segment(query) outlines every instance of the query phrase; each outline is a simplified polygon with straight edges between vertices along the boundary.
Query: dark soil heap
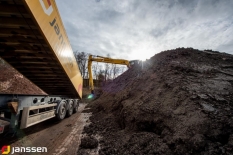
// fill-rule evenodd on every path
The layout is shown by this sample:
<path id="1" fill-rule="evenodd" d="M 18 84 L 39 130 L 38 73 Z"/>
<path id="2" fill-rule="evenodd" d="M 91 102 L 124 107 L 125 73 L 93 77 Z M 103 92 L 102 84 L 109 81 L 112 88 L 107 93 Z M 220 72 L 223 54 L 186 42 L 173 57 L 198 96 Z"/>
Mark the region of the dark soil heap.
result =
<path id="1" fill-rule="evenodd" d="M 0 94 L 21 94 L 40 95 L 46 95 L 46 93 L 26 78 L 16 70 L 9 65 L 0 58 Z"/>
<path id="2" fill-rule="evenodd" d="M 144 68 L 134 66 L 112 82 L 103 88 L 103 94 L 89 105 L 93 114 L 91 118 L 91 124 L 85 128 L 85 133 L 90 136 L 98 135 L 102 137 L 99 141 L 100 150 L 98 154 L 112 154 L 127 155 L 131 154 L 140 155 L 155 154 L 168 155 L 175 154 L 179 155 L 192 154 L 214 155 L 225 154 L 229 155 L 233 153 L 233 55 L 210 51 L 201 51 L 190 48 L 186 49 L 180 47 L 179 49 L 166 51 L 157 54 L 149 60 L 144 63 Z"/>

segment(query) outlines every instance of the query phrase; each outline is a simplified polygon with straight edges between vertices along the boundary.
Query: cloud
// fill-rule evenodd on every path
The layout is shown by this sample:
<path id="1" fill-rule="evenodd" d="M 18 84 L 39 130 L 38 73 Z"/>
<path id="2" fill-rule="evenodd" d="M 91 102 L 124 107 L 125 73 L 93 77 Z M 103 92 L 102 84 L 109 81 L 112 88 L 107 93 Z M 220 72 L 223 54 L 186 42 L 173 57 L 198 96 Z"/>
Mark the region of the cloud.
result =
<path id="1" fill-rule="evenodd" d="M 56 0 L 57 4 L 71 44 L 74 51 L 84 51 L 88 53 L 105 56 L 109 53 L 111 57 L 130 59 L 143 59 L 148 58 L 161 51 L 181 47 L 191 47 L 199 49 L 211 49 L 232 53 L 233 27 L 233 0 L 192 0 L 194 1 L 186 0 L 129 0 L 125 1 L 111 0 L 90 0 L 88 1 L 84 0 L 70 1 Z"/>

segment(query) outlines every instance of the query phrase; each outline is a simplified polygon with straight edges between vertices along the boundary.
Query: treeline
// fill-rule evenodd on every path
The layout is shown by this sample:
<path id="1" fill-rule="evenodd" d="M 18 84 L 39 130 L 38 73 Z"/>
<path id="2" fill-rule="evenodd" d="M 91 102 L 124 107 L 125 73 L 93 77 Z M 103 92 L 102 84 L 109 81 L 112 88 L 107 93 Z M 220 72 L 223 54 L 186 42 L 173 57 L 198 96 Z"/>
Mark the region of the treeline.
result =
<path id="1" fill-rule="evenodd" d="M 92 69 L 93 79 L 107 82 L 106 81 L 114 79 L 121 74 L 127 70 L 127 67 L 123 65 L 120 65 L 108 63 L 104 63 L 94 62 L 93 60 L 92 65 Z M 89 78 L 88 67 L 88 61 L 89 53 L 84 52 L 80 52 L 76 51 L 77 52 L 74 52 L 80 71 L 82 75 L 83 79 L 87 79 Z M 105 56 L 111 58 L 110 55 Z"/>

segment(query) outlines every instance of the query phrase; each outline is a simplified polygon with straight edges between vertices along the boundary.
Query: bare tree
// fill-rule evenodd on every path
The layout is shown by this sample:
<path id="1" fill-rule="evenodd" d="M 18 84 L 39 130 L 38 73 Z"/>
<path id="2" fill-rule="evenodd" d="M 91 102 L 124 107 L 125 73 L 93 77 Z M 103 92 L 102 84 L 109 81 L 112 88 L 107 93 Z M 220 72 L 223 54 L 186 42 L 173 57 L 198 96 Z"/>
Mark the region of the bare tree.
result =
<path id="1" fill-rule="evenodd" d="M 97 64 L 93 64 L 92 66 L 93 78 L 97 80 L 98 79 L 98 75 L 100 71 L 102 68 L 102 66 Z"/>
<path id="2" fill-rule="evenodd" d="M 120 71 L 120 67 L 118 65 L 114 64 L 112 66 L 112 78 L 115 79 L 118 75 Z"/>
<path id="3" fill-rule="evenodd" d="M 114 66 L 113 68 L 114 64 L 113 63 L 109 65 L 109 75 L 108 79 L 112 79 L 113 77 L 113 70 Z"/>
<path id="4" fill-rule="evenodd" d="M 111 79 L 115 79 L 119 73 L 120 69 L 119 71 L 119 65 L 115 64 L 111 64 L 110 73 L 110 77 Z"/>
<path id="5" fill-rule="evenodd" d="M 110 75 L 110 68 L 111 70 L 110 65 L 109 63 L 105 63 L 104 76 L 104 80 L 105 82 L 109 79 Z M 107 54 L 107 57 L 110 58 L 110 54 Z"/>
<path id="6" fill-rule="evenodd" d="M 109 78 L 109 74 L 110 76 L 109 72 L 110 74 L 110 64 L 109 63 L 105 63 L 104 76 L 105 80 L 104 78 L 105 83 Z"/>
<path id="7" fill-rule="evenodd" d="M 103 82 L 105 77 L 104 76 L 104 70 L 99 70 L 98 76 L 98 80 L 101 82 Z"/>
<path id="8" fill-rule="evenodd" d="M 87 71 L 88 56 L 88 53 L 82 52 L 77 52 L 76 50 L 75 55 L 76 59 L 80 70 L 83 78 L 87 78 L 87 74 L 88 76 Z"/>

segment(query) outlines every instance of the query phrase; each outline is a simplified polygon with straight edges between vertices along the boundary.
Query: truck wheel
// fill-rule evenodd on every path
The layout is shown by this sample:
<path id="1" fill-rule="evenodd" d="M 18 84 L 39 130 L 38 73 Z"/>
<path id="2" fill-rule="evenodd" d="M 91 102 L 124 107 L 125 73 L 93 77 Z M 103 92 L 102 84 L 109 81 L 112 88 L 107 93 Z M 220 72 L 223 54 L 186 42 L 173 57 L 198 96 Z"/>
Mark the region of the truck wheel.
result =
<path id="1" fill-rule="evenodd" d="M 78 106 L 79 106 L 78 102 L 79 101 L 75 102 L 73 111 L 74 113 L 78 112 Z"/>
<path id="2" fill-rule="evenodd" d="M 64 118 L 66 115 L 66 105 L 64 101 L 63 103 L 61 103 L 57 114 L 56 115 L 57 119 L 60 120 L 64 119 Z"/>
<path id="3" fill-rule="evenodd" d="M 72 101 L 70 101 L 68 106 L 67 113 L 68 118 L 69 117 L 73 114 L 74 102 Z"/>

